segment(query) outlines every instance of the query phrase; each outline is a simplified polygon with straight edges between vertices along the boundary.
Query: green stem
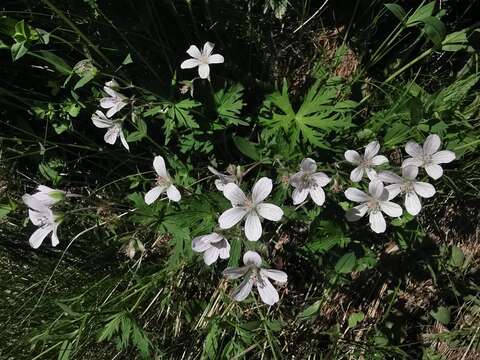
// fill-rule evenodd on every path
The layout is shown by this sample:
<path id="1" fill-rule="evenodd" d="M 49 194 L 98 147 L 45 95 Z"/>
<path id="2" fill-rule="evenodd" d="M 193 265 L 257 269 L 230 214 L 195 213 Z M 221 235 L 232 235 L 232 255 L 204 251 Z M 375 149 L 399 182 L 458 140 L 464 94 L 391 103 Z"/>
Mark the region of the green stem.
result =
<path id="1" fill-rule="evenodd" d="M 412 66 L 421 60 L 428 56 L 433 52 L 433 48 L 432 48 L 421 54 L 421 55 L 414 59 L 398 70 L 388 78 L 386 79 L 384 83 L 387 83 L 393 80 L 399 75 Z"/>

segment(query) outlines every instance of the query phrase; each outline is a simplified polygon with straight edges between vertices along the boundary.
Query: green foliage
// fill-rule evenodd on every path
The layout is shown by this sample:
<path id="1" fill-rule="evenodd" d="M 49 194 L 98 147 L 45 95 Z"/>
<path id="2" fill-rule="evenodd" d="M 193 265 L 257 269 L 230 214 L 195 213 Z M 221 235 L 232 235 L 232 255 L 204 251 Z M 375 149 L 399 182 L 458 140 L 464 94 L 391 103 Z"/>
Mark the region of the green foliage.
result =
<path id="1" fill-rule="evenodd" d="M 338 132 L 347 129 L 352 125 L 348 114 L 355 108 L 356 103 L 352 101 L 341 101 L 338 97 L 338 93 L 342 87 L 336 80 L 328 80 L 323 78 L 316 81 L 308 91 L 299 109 L 295 111 L 289 97 L 287 83 L 285 79 L 281 90 L 268 95 L 260 112 L 260 124 L 266 127 L 263 133 L 264 137 L 270 138 L 279 131 L 283 132 L 289 138 L 291 142 L 297 143 L 303 141 L 322 148 L 328 148 L 328 143 L 325 136 L 332 132 Z"/>

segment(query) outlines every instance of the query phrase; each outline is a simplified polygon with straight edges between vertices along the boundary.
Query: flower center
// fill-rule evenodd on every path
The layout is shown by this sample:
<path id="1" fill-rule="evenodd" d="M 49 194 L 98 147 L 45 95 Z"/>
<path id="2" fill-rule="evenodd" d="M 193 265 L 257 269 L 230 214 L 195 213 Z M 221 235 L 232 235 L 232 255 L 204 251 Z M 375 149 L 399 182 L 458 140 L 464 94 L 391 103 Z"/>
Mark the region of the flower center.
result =
<path id="1" fill-rule="evenodd" d="M 378 200 L 371 198 L 367 203 L 367 205 L 370 211 L 378 211 L 379 209 L 379 205 Z"/>
<path id="2" fill-rule="evenodd" d="M 254 204 L 252 200 L 247 198 L 245 202 L 244 203 L 244 207 L 248 209 L 248 210 L 252 210 L 254 206 Z"/>
<path id="3" fill-rule="evenodd" d="M 163 187 L 168 187 L 170 184 L 170 180 L 168 178 L 160 176 L 157 176 L 156 181 L 157 185 Z"/>
<path id="4" fill-rule="evenodd" d="M 372 166 L 372 161 L 369 159 L 363 159 L 360 164 L 361 167 L 367 168 Z"/>
<path id="5" fill-rule="evenodd" d="M 44 228 L 50 225 L 50 222 L 48 217 L 44 216 L 41 218 L 40 219 L 40 223 L 39 227 Z"/>
<path id="6" fill-rule="evenodd" d="M 424 164 L 427 164 L 431 163 L 432 159 L 432 155 L 425 154 L 422 156 L 422 160 Z"/>
<path id="7" fill-rule="evenodd" d="M 402 193 L 407 193 L 412 192 L 414 191 L 413 182 L 409 180 L 405 180 L 402 184 L 400 188 Z"/>

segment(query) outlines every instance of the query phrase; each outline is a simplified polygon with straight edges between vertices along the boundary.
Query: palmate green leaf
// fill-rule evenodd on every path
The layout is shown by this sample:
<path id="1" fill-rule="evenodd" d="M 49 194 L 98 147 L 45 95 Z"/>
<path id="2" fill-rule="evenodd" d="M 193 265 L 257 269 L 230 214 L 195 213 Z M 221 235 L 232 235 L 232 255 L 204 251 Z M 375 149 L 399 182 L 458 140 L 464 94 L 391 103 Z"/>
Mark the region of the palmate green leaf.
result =
<path id="1" fill-rule="evenodd" d="M 199 128 L 198 123 L 194 119 L 190 112 L 190 110 L 197 107 L 201 105 L 201 104 L 191 99 L 185 99 L 181 101 L 170 106 L 166 114 L 165 129 L 166 142 L 168 142 L 172 131 L 177 127 L 195 128 Z"/>
<path id="2" fill-rule="evenodd" d="M 267 97 L 261 112 L 260 124 L 266 127 L 266 134 L 271 134 L 275 131 L 281 130 L 289 136 L 292 142 L 299 142 L 304 139 L 309 143 L 321 147 L 328 147 L 324 139 L 329 132 L 348 128 L 351 124 L 350 119 L 346 116 L 340 115 L 351 111 L 356 106 L 356 102 L 341 102 L 341 106 L 336 108 L 339 86 L 326 84 L 320 80 L 316 81 L 314 85 L 310 88 L 303 102 L 298 111 L 294 110 L 290 101 L 288 93 L 288 86 L 286 80 L 284 80 L 281 92 L 277 91 Z"/>
<path id="3" fill-rule="evenodd" d="M 242 109 L 245 104 L 243 101 L 243 95 L 244 87 L 240 84 L 236 84 L 227 89 L 222 89 L 217 92 L 214 96 L 216 107 L 217 112 L 220 119 L 227 125 L 249 125 L 244 121 L 239 118 L 240 113 Z"/>

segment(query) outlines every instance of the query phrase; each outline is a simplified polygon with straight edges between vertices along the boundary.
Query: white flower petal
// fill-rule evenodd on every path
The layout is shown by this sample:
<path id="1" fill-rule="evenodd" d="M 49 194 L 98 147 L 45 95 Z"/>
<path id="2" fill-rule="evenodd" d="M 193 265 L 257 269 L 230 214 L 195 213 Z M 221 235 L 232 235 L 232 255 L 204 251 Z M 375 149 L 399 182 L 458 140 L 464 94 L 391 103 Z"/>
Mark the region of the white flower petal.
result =
<path id="1" fill-rule="evenodd" d="M 208 42 L 206 42 L 203 47 L 202 52 L 202 56 L 206 58 L 209 57 L 212 52 L 214 47 L 214 43 Z"/>
<path id="2" fill-rule="evenodd" d="M 331 177 L 330 179 L 325 173 L 321 172 L 317 172 L 317 173 L 312 174 L 312 178 L 318 186 L 324 187 L 325 186 L 331 181 Z"/>
<path id="3" fill-rule="evenodd" d="M 310 189 L 310 195 L 312 199 L 318 206 L 322 206 L 324 204 L 325 200 L 325 193 L 323 189 L 319 186 L 317 186 L 315 187 Z"/>
<path id="4" fill-rule="evenodd" d="M 402 163 L 402 168 L 409 166 L 414 166 L 418 167 L 423 166 L 423 161 L 419 158 L 406 158 Z"/>
<path id="5" fill-rule="evenodd" d="M 157 186 L 153 188 L 146 193 L 144 199 L 145 203 L 148 205 L 152 204 L 154 201 L 158 199 L 158 198 L 165 189 L 165 187 Z"/>
<path id="6" fill-rule="evenodd" d="M 407 179 L 409 180 L 413 180 L 417 177 L 418 173 L 418 168 L 417 166 L 409 165 L 402 168 L 402 176 Z"/>
<path id="7" fill-rule="evenodd" d="M 100 106 L 105 109 L 109 109 L 115 106 L 117 102 L 118 101 L 114 98 L 110 97 L 105 97 L 100 100 Z"/>
<path id="8" fill-rule="evenodd" d="M 401 193 L 401 189 L 402 185 L 400 183 L 397 183 L 386 186 L 385 188 L 388 192 L 388 200 L 392 200 L 393 199 Z"/>
<path id="9" fill-rule="evenodd" d="M 252 201 L 256 204 L 260 203 L 261 202 L 271 193 L 273 186 L 272 180 L 266 177 L 262 177 L 262 178 L 258 180 L 255 184 L 253 188 L 252 195 Z"/>
<path id="10" fill-rule="evenodd" d="M 253 279 L 249 277 L 246 277 L 242 282 L 233 292 L 232 295 L 233 299 L 237 301 L 243 301 L 250 293 L 252 289 L 253 283 Z"/>
<path id="11" fill-rule="evenodd" d="M 53 226 L 51 238 L 51 243 L 53 247 L 56 247 L 59 243 L 59 241 L 57 233 L 58 228 L 58 224 L 53 224 Z"/>
<path id="12" fill-rule="evenodd" d="M 224 57 L 222 55 L 218 54 L 214 54 L 210 56 L 209 55 L 208 62 L 210 64 L 216 64 L 223 63 L 224 61 Z"/>
<path id="13" fill-rule="evenodd" d="M 293 192 L 292 193 L 293 204 L 296 205 L 297 205 L 303 202 L 307 197 L 309 193 L 309 189 L 306 188 L 302 189 L 295 188 Z"/>
<path id="14" fill-rule="evenodd" d="M 203 258 L 206 265 L 208 266 L 216 262 L 219 256 L 219 250 L 215 247 L 209 247 L 203 254 Z"/>
<path id="15" fill-rule="evenodd" d="M 29 208 L 39 212 L 40 213 L 48 217 L 51 212 L 51 210 L 41 202 L 33 196 L 28 194 L 26 194 L 22 196 L 22 200 Z"/>
<path id="16" fill-rule="evenodd" d="M 369 221 L 371 229 L 376 233 L 381 233 L 385 232 L 386 228 L 386 223 L 384 218 L 381 212 L 379 211 L 372 211 L 369 216 Z"/>
<path id="17" fill-rule="evenodd" d="M 260 216 L 268 220 L 273 221 L 280 221 L 283 215 L 283 210 L 279 207 L 276 205 L 268 203 L 261 203 L 256 206 L 256 210 Z"/>
<path id="18" fill-rule="evenodd" d="M 219 219 L 219 224 L 220 228 L 224 229 L 228 229 L 232 227 L 242 220 L 242 219 L 245 215 L 247 211 L 245 208 L 241 207 L 234 207 L 223 212 Z"/>
<path id="19" fill-rule="evenodd" d="M 122 130 L 121 129 L 119 133 L 121 142 L 125 149 L 128 151 L 130 150 L 129 147 L 128 142 L 127 142 L 124 134 Z"/>
<path id="20" fill-rule="evenodd" d="M 423 145 L 423 151 L 425 155 L 431 155 L 438 151 L 440 147 L 441 143 L 440 137 L 436 134 L 432 134 L 428 136 Z"/>
<path id="21" fill-rule="evenodd" d="M 42 213 L 29 209 L 28 211 L 31 222 L 36 226 L 40 226 L 43 224 L 42 222 L 45 217 Z"/>
<path id="22" fill-rule="evenodd" d="M 404 204 L 406 209 L 408 213 L 415 216 L 416 215 L 420 212 L 421 208 L 421 203 L 419 198 L 416 193 L 412 191 L 413 192 L 407 192 L 405 195 L 405 200 Z"/>
<path id="23" fill-rule="evenodd" d="M 361 204 L 359 205 L 354 207 L 350 209 L 346 212 L 346 216 L 347 220 L 348 221 L 352 222 L 360 220 L 366 213 L 369 207 L 365 204 Z"/>
<path id="24" fill-rule="evenodd" d="M 219 251 L 219 255 L 221 259 L 225 259 L 229 258 L 230 254 L 230 245 L 226 239 L 222 239 L 220 242 L 216 243 L 215 242 L 215 246 Z"/>
<path id="25" fill-rule="evenodd" d="M 375 155 L 371 160 L 372 164 L 376 166 L 388 163 L 389 161 L 387 157 L 382 155 Z"/>
<path id="26" fill-rule="evenodd" d="M 350 200 L 356 202 L 366 202 L 370 200 L 370 197 L 364 192 L 358 189 L 354 188 L 348 188 L 345 192 L 345 197 Z"/>
<path id="27" fill-rule="evenodd" d="M 202 53 L 200 51 L 197 46 L 193 45 L 192 45 L 186 50 L 187 54 L 194 58 L 200 58 L 202 57 Z"/>
<path id="28" fill-rule="evenodd" d="M 369 192 L 372 197 L 378 199 L 381 197 L 384 191 L 384 187 L 383 183 L 379 180 L 374 180 L 369 183 Z"/>
<path id="29" fill-rule="evenodd" d="M 349 162 L 355 165 L 359 165 L 362 160 L 362 158 L 361 156 L 357 151 L 353 150 L 347 150 L 344 154 L 345 159 Z"/>
<path id="30" fill-rule="evenodd" d="M 409 141 L 405 146 L 405 150 L 411 157 L 416 158 L 423 156 L 423 150 L 421 146 L 415 142 L 413 141 Z"/>
<path id="31" fill-rule="evenodd" d="M 248 251 L 244 254 L 243 259 L 243 261 L 245 265 L 253 265 L 257 267 L 260 267 L 262 263 L 261 257 L 260 256 L 257 252 L 253 251 Z"/>
<path id="32" fill-rule="evenodd" d="M 368 144 L 365 149 L 364 157 L 366 160 L 370 160 L 376 155 L 377 155 L 380 149 L 380 145 L 378 141 L 373 141 Z"/>
<path id="33" fill-rule="evenodd" d="M 316 164 L 315 160 L 314 160 L 310 158 L 306 158 L 302 160 L 300 166 L 301 171 L 311 173 L 315 172 L 317 168 L 317 164 Z"/>
<path id="34" fill-rule="evenodd" d="M 379 204 L 381 210 L 386 214 L 391 217 L 399 217 L 402 215 L 403 211 L 400 205 L 390 201 L 380 201 Z"/>
<path id="35" fill-rule="evenodd" d="M 230 183 L 224 186 L 223 194 L 231 203 L 234 206 L 240 205 L 244 205 L 247 200 L 247 199 L 244 193 L 239 187 L 236 183 Z"/>
<path id="36" fill-rule="evenodd" d="M 415 192 L 420 196 L 424 198 L 429 198 L 433 196 L 436 192 L 434 186 L 428 183 L 424 182 L 414 182 L 413 185 Z"/>
<path id="37" fill-rule="evenodd" d="M 248 240 L 252 241 L 256 241 L 261 238 L 262 232 L 262 228 L 259 216 L 257 214 L 255 211 L 251 211 L 247 214 L 245 224 L 245 234 Z"/>
<path id="38" fill-rule="evenodd" d="M 113 126 L 113 122 L 112 120 L 107 118 L 105 114 L 102 111 L 98 110 L 92 115 L 91 119 L 94 125 L 99 128 L 108 128 Z"/>
<path id="39" fill-rule="evenodd" d="M 362 180 L 364 173 L 364 168 L 361 166 L 359 166 L 357 167 L 351 171 L 350 178 L 351 181 L 354 182 L 359 182 Z"/>
<path id="40" fill-rule="evenodd" d="M 277 291 L 271 283 L 266 276 L 260 276 L 259 275 L 260 281 L 257 281 L 256 285 L 261 298 L 264 303 L 271 306 L 272 305 L 279 301 L 279 296 Z"/>
<path id="41" fill-rule="evenodd" d="M 226 184 L 221 180 L 220 179 L 216 179 L 214 182 L 215 185 L 217 189 L 218 190 L 223 192 L 225 188 Z"/>
<path id="42" fill-rule="evenodd" d="M 198 66 L 198 71 L 200 78 L 205 79 L 209 78 L 210 69 L 208 64 L 202 63 Z"/>
<path id="43" fill-rule="evenodd" d="M 304 177 L 306 173 L 304 171 L 300 171 L 290 176 L 289 181 L 291 185 L 295 187 L 300 188 L 304 185 L 303 177 Z"/>
<path id="44" fill-rule="evenodd" d="M 373 168 L 367 167 L 365 169 L 366 174 L 370 181 L 379 180 L 377 177 L 378 177 L 377 173 Z"/>
<path id="45" fill-rule="evenodd" d="M 178 202 L 181 200 L 181 195 L 179 191 L 174 185 L 170 185 L 167 189 L 167 196 L 171 201 Z"/>
<path id="46" fill-rule="evenodd" d="M 287 282 L 288 278 L 287 274 L 284 272 L 279 270 L 271 269 L 261 269 L 259 273 L 277 282 L 282 284 Z"/>
<path id="47" fill-rule="evenodd" d="M 120 132 L 120 128 L 116 126 L 114 126 L 110 128 L 109 129 L 104 136 L 104 141 L 109 144 L 111 145 L 115 144 L 116 141 Z"/>
<path id="48" fill-rule="evenodd" d="M 378 179 L 383 182 L 386 183 L 399 184 L 403 182 L 402 178 L 396 174 L 390 171 L 383 171 L 378 174 Z"/>
<path id="49" fill-rule="evenodd" d="M 449 163 L 455 160 L 456 156 L 454 152 L 448 150 L 444 150 L 436 153 L 432 155 L 431 160 L 434 164 L 438 164 Z"/>
<path id="50" fill-rule="evenodd" d="M 223 275 L 229 279 L 237 279 L 241 277 L 246 274 L 249 269 L 249 266 L 245 266 L 243 267 L 231 267 L 227 268 L 223 271 Z"/>
<path id="51" fill-rule="evenodd" d="M 109 109 L 106 114 L 106 116 L 110 118 L 122 109 L 127 105 L 127 103 L 122 101 L 120 102 L 116 102 L 114 106 Z"/>
<path id="52" fill-rule="evenodd" d="M 53 229 L 53 226 L 44 226 L 46 227 L 41 227 L 39 228 L 30 236 L 29 241 L 31 247 L 35 249 L 36 249 L 41 245 L 43 241 Z"/>
<path id="53" fill-rule="evenodd" d="M 200 65 L 201 63 L 199 60 L 195 59 L 188 59 L 184 61 L 180 64 L 181 69 L 188 69 L 196 67 Z"/>
<path id="54" fill-rule="evenodd" d="M 425 166 L 425 169 L 428 175 L 435 180 L 440 178 L 443 174 L 443 170 L 441 166 L 437 164 L 429 164 Z"/>
<path id="55" fill-rule="evenodd" d="M 159 155 L 157 157 L 156 155 L 153 161 L 153 166 L 155 170 L 158 175 L 164 178 L 170 178 L 168 172 L 167 173 L 165 162 L 163 157 Z"/>
<path id="56" fill-rule="evenodd" d="M 210 248 L 211 246 L 210 242 L 211 238 L 212 237 L 210 236 L 215 234 L 211 234 L 207 235 L 204 235 L 196 237 L 192 240 L 192 250 L 196 252 L 203 252 Z"/>

